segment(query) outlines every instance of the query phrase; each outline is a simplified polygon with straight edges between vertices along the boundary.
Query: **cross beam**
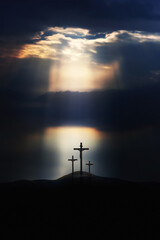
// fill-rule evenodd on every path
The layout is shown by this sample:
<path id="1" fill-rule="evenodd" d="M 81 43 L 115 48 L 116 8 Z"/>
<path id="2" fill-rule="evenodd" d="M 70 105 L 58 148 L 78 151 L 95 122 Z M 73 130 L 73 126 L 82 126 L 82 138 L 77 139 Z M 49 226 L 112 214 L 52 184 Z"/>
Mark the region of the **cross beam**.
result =
<path id="1" fill-rule="evenodd" d="M 74 173 L 74 162 L 78 160 L 73 158 L 75 157 L 72 155 L 72 159 L 69 159 L 67 160 L 72 162 L 72 176 Z"/>
<path id="2" fill-rule="evenodd" d="M 88 165 L 89 169 L 89 176 L 90 174 L 90 167 L 94 164 L 89 161 L 90 162 L 85 164 Z"/>
<path id="3" fill-rule="evenodd" d="M 74 148 L 74 150 L 78 150 L 80 153 L 80 173 L 82 176 L 82 172 L 83 166 L 82 167 L 83 163 L 82 152 L 85 150 L 89 150 L 89 148 L 83 148 L 82 141 L 80 144 L 80 148 Z"/>

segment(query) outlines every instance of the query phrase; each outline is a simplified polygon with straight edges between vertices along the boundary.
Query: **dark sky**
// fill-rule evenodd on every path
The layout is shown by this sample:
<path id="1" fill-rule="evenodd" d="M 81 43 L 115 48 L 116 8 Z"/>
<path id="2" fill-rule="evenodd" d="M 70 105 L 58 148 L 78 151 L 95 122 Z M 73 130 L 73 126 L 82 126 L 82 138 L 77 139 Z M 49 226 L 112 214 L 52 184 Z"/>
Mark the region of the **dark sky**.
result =
<path id="1" fill-rule="evenodd" d="M 151 180 L 160 181 L 160 152 L 159 148 L 160 132 L 160 15 L 160 4 L 158 0 L 137 0 L 133 1 L 125 0 L 106 0 L 66 1 L 62 0 L 56 1 L 6 1 L 0 4 L 0 104 L 1 108 L 0 129 L 0 140 L 1 144 L 0 155 L 0 181 L 7 181 L 21 179 L 54 178 L 55 173 L 50 170 L 56 168 L 56 152 L 52 151 L 53 162 L 47 157 L 49 153 L 42 153 L 42 141 L 38 140 L 35 148 L 30 148 L 29 141 L 29 136 L 38 134 L 43 135 L 45 128 L 50 127 L 67 125 L 84 126 L 92 127 L 104 132 L 110 134 L 110 142 L 104 142 L 101 151 L 96 151 L 97 159 L 101 158 L 103 168 L 102 175 L 132 180 Z M 60 69 L 68 69 L 69 65 L 62 65 L 67 58 L 70 65 L 73 56 L 84 59 L 84 64 L 80 65 L 80 73 L 84 66 L 89 64 L 90 70 L 96 69 L 98 77 L 91 82 L 90 86 L 94 85 L 93 89 L 81 89 L 79 84 L 74 92 L 73 86 L 69 86 L 64 77 L 67 73 L 60 75 L 60 70 L 56 81 L 50 89 L 50 71 L 53 65 L 55 70 Z M 106 78 L 102 76 L 105 68 L 109 69 Z M 62 80 L 62 85 L 60 88 L 57 82 Z M 66 53 L 66 48 L 73 51 Z M 54 80 L 57 72 L 52 75 Z M 82 57 L 78 54 L 83 51 Z M 81 75 L 84 80 L 86 75 Z M 89 31 L 83 33 L 83 29 Z"/>

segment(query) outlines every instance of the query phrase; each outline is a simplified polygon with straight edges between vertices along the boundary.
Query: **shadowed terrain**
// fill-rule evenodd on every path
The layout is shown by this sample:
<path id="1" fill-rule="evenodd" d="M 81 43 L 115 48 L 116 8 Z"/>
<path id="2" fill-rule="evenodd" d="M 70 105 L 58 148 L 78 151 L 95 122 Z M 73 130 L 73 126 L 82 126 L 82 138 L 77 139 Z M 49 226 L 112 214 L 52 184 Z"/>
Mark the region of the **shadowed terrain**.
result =
<path id="1" fill-rule="evenodd" d="M 87 173 L 83 173 L 81 178 L 80 173 L 76 172 L 73 179 L 71 174 L 54 181 L 43 180 L 35 181 L 20 181 L 12 183 L 0 184 L 1 194 L 0 216 L 1 234 L 5 234 L 6 238 L 15 236 L 22 239 L 112 239 L 116 239 L 122 237 L 122 239 L 143 239 L 145 238 L 152 239 L 154 233 L 159 239 L 160 233 L 159 223 L 160 211 L 160 195 L 159 197 L 160 184 L 154 183 L 133 183 L 120 180 L 103 178 L 92 175 L 89 177 Z"/>

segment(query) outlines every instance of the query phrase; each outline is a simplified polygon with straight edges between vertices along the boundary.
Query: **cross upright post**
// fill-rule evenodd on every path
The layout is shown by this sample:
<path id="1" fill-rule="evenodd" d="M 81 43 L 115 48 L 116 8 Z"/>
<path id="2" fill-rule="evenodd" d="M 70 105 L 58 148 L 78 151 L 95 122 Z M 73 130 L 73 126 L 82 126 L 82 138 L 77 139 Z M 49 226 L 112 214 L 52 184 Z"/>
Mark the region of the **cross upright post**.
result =
<path id="1" fill-rule="evenodd" d="M 73 158 L 75 157 L 72 155 L 72 159 L 69 159 L 67 160 L 72 162 L 72 176 L 74 173 L 74 162 L 78 160 Z"/>
<path id="2" fill-rule="evenodd" d="M 90 162 L 85 164 L 88 165 L 89 169 L 89 177 L 90 175 L 90 167 L 94 164 L 89 161 Z"/>
<path id="3" fill-rule="evenodd" d="M 74 150 L 78 150 L 80 153 L 80 173 L 82 176 L 83 168 L 83 163 L 82 152 L 85 150 L 89 150 L 89 148 L 83 148 L 82 141 L 80 144 L 80 148 L 74 148 Z"/>

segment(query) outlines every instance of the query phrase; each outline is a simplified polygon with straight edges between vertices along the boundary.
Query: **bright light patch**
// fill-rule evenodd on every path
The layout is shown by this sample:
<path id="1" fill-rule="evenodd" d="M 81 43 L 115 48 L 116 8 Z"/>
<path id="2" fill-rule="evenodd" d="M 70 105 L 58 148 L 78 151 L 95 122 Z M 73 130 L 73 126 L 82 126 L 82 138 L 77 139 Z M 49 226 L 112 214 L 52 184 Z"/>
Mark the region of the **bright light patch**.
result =
<path id="1" fill-rule="evenodd" d="M 87 91 L 98 90 L 106 88 L 118 88 L 124 86 L 117 86 L 120 75 L 120 60 L 106 64 L 98 62 L 99 47 L 108 46 L 117 42 L 122 43 L 141 43 L 150 41 L 155 42 L 160 42 L 160 34 L 152 34 L 140 31 L 131 31 L 121 30 L 108 33 L 91 33 L 89 29 L 77 28 L 50 27 L 45 30 L 38 33 L 32 38 L 31 43 L 23 46 L 19 52 L 17 58 L 36 58 L 49 59 L 53 60 L 53 64 L 51 67 L 49 74 L 49 79 L 46 79 L 49 83 L 48 91 Z M 106 60 L 107 56 L 105 56 Z"/>
<path id="2" fill-rule="evenodd" d="M 115 62 L 111 65 L 105 66 L 103 65 L 97 66 L 97 64 L 91 63 L 84 63 L 81 59 L 81 61 L 66 63 L 65 62 L 59 65 L 60 64 L 53 64 L 53 66 L 51 69 L 49 79 L 49 91 L 67 91 L 65 90 L 74 91 L 81 91 L 79 92 L 86 91 L 99 90 L 110 86 L 110 85 L 114 86 L 113 78 L 114 79 L 117 73 L 118 75 L 119 73 L 119 67 L 117 65 L 118 63 L 116 65 L 117 67 L 115 69 Z"/>
<path id="3" fill-rule="evenodd" d="M 57 172 L 57 177 L 58 177 L 62 176 L 71 172 L 71 165 L 69 161 L 68 163 L 68 160 L 73 154 L 78 160 L 75 164 L 75 171 L 79 171 L 80 161 L 79 163 L 79 152 L 72 149 L 75 147 L 79 147 L 81 141 L 83 143 L 84 147 L 89 147 L 90 149 L 91 150 L 85 152 L 84 155 L 84 170 L 86 171 L 87 169 L 85 165 L 85 163 L 89 161 L 93 161 L 93 157 L 94 153 L 99 146 L 101 146 L 102 141 L 107 137 L 104 133 L 97 130 L 93 128 L 83 127 L 72 127 L 66 126 L 64 127 L 50 127 L 45 130 L 44 135 L 44 140 L 45 148 L 48 148 L 48 150 L 52 151 L 53 147 L 57 152 L 57 157 L 59 162 Z M 97 168 L 98 166 L 98 162 L 96 162 L 94 167 Z"/>

